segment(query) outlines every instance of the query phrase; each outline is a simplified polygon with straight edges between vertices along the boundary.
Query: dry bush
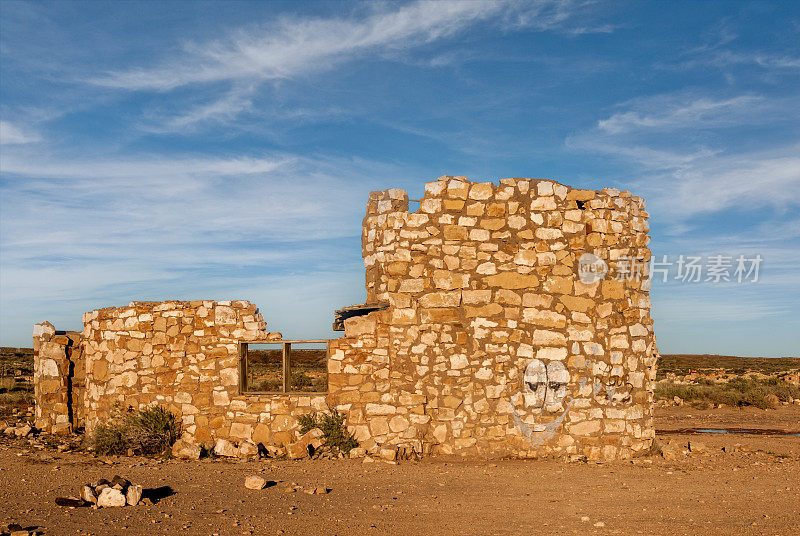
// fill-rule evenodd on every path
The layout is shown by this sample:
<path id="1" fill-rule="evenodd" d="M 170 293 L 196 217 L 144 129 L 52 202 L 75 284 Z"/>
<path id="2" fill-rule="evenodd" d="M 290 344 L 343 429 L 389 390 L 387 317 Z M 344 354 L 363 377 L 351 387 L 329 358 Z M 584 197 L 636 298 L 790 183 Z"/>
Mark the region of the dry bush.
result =
<path id="1" fill-rule="evenodd" d="M 130 448 L 135 452 L 147 455 L 155 455 L 165 453 L 179 437 L 181 432 L 181 423 L 175 414 L 159 406 L 154 406 L 138 410 L 128 409 L 123 412 L 119 406 L 115 406 L 111 418 L 107 422 L 98 424 L 91 438 L 91 443 L 98 454 L 125 454 Z"/>
<path id="2" fill-rule="evenodd" d="M 314 428 L 318 428 L 323 432 L 324 440 L 323 446 L 328 448 L 335 452 L 349 453 L 351 449 L 355 448 L 359 445 L 354 436 L 348 432 L 345 422 L 345 415 L 336 411 L 329 413 L 309 414 L 301 415 L 298 419 L 301 435 Z"/>
<path id="3" fill-rule="evenodd" d="M 716 383 L 705 379 L 692 384 L 677 384 L 670 381 L 662 381 L 657 383 L 655 393 L 657 398 L 664 399 L 671 399 L 676 396 L 688 402 L 707 402 L 715 404 L 725 404 L 729 406 L 752 406 L 764 409 L 774 406 L 768 399 L 768 395 L 774 395 L 781 401 L 790 401 L 794 398 L 800 398 L 800 387 L 794 385 L 777 378 L 760 379 L 748 378 L 736 378 L 724 383 Z"/>

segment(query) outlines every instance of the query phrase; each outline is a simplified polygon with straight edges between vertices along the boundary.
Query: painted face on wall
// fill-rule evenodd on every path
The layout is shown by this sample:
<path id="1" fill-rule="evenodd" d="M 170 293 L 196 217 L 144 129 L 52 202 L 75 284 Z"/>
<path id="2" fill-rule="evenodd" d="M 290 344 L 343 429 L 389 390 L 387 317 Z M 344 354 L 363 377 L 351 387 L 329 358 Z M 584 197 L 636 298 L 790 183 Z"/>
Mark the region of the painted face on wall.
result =
<path id="1" fill-rule="evenodd" d="M 543 406 L 546 397 L 547 385 L 547 371 L 545 366 L 539 359 L 534 359 L 528 363 L 525 370 L 524 377 L 524 382 L 525 406 L 531 408 L 539 408 Z"/>
<path id="2" fill-rule="evenodd" d="M 527 364 L 524 375 L 524 385 L 523 389 L 526 407 L 533 409 L 549 408 L 558 409 L 566 394 L 569 375 L 563 363 L 559 361 L 552 361 L 546 366 L 541 360 L 533 359 Z"/>
<path id="3" fill-rule="evenodd" d="M 551 361 L 547 366 L 548 385 L 545 400 L 546 406 L 556 405 L 560 405 L 566 394 L 566 390 L 569 379 L 569 375 L 563 362 L 559 361 Z"/>

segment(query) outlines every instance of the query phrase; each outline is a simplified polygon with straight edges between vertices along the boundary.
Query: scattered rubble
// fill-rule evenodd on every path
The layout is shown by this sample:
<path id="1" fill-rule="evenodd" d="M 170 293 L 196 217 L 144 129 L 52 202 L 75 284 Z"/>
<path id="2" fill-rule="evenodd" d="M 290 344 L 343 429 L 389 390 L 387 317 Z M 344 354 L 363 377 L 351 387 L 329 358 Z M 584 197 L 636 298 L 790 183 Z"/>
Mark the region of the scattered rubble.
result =
<path id="1" fill-rule="evenodd" d="M 16 523 L 12 523 L 7 526 L 7 530 L 10 536 L 35 536 L 39 534 L 38 532 L 34 531 L 30 531 L 24 528 L 20 525 Z M 6 534 L 6 532 L 0 530 L 0 534 Z"/>
<path id="2" fill-rule="evenodd" d="M 319 484 L 305 487 L 296 482 L 291 482 L 283 491 L 287 493 L 302 492 L 310 495 L 319 494 L 327 494 L 332 490 L 323 484 Z"/>
<path id="3" fill-rule="evenodd" d="M 705 452 L 707 449 L 706 445 L 702 442 L 695 439 L 693 439 L 688 442 L 688 448 L 690 452 L 694 453 L 698 453 Z"/>
<path id="4" fill-rule="evenodd" d="M 79 498 L 69 497 L 58 497 L 55 501 L 58 506 L 77 507 L 95 505 L 95 507 L 113 507 L 134 506 L 143 502 L 142 497 L 144 490 L 142 485 L 132 483 L 119 475 L 115 475 L 111 480 L 100 479 L 82 486 L 79 491 Z"/>
<path id="5" fill-rule="evenodd" d="M 228 440 L 220 438 L 216 442 L 213 451 L 215 455 L 225 457 L 238 457 L 238 450 L 234 443 Z"/>
<path id="6" fill-rule="evenodd" d="M 287 456 L 291 459 L 299 459 L 314 455 L 315 451 L 321 447 L 324 441 L 323 439 L 324 433 L 318 428 L 313 428 L 301 436 L 299 440 L 286 446 Z"/>

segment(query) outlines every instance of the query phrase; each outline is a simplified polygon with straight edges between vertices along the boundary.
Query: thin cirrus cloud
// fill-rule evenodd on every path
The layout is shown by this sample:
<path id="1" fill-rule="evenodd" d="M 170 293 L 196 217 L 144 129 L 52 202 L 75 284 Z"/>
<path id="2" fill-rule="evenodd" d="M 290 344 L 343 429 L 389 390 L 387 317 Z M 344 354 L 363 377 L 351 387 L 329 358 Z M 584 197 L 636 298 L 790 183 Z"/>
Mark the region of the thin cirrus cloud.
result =
<path id="1" fill-rule="evenodd" d="M 646 104 L 639 109 L 634 109 L 616 113 L 609 117 L 598 121 L 597 128 L 610 134 L 618 134 L 649 129 L 656 129 L 666 131 L 690 128 L 710 128 L 728 125 L 740 125 L 744 122 L 764 121 L 763 113 L 766 107 L 776 111 L 777 107 L 771 102 L 767 107 L 763 97 L 752 95 L 744 95 L 726 99 L 713 99 L 702 97 L 691 100 L 687 103 L 685 97 L 673 96 L 647 99 Z"/>
<path id="2" fill-rule="evenodd" d="M 65 244 L 89 240 L 96 244 L 104 240 L 128 244 L 151 240 L 155 243 L 199 243 L 204 241 L 265 240 L 287 241 L 336 237 L 356 232 L 343 223 L 360 209 L 363 200 L 357 195 L 372 176 L 390 172 L 385 166 L 364 161 L 299 157 L 288 155 L 265 157 L 194 158 L 145 155 L 92 160 L 49 160 L 41 154 L 9 155 L 4 151 L 0 163 L 4 174 L 20 180 L 8 181 L 4 188 L 2 221 L 5 248 L 21 247 L 27 237 L 52 229 L 72 229 L 73 235 Z M 33 224 L 15 211 L 35 206 L 42 215 Z M 82 217 L 73 218 L 79 208 Z"/>
<path id="3" fill-rule="evenodd" d="M 742 95 L 722 99 L 682 92 L 644 98 L 617 106 L 620 110 L 597 122 L 595 128 L 570 136 L 566 142 L 570 149 L 610 155 L 631 163 L 644 173 L 637 186 L 649 197 L 649 205 L 657 210 L 660 218 L 674 221 L 701 214 L 717 212 L 729 207 L 750 208 L 772 207 L 783 208 L 797 204 L 800 194 L 800 139 L 787 139 L 780 145 L 762 146 L 755 137 L 741 136 L 748 146 L 734 151 L 716 142 L 720 134 L 735 128 L 769 126 L 779 122 L 796 120 L 797 113 L 791 112 L 798 103 L 796 98 L 767 98 L 757 95 Z"/>
<path id="4" fill-rule="evenodd" d="M 152 132 L 171 132 L 213 121 L 228 121 L 253 108 L 252 99 L 260 84 L 288 80 L 331 69 L 341 63 L 371 56 L 388 57 L 451 37 L 479 23 L 492 21 L 509 32 L 529 27 L 538 31 L 560 30 L 569 35 L 613 32 L 615 27 L 608 25 L 568 25 L 569 20 L 582 12 L 583 3 L 571 0 L 539 0 L 532 2 L 520 2 L 516 0 L 494 0 L 485 2 L 459 1 L 419 1 L 391 10 L 374 4 L 364 17 L 302 18 L 284 16 L 274 23 L 232 33 L 210 41 L 184 43 L 182 54 L 164 59 L 159 65 L 110 72 L 88 79 L 92 85 L 132 91 L 169 92 L 178 88 L 205 87 L 220 83 L 233 86 L 220 96 L 182 112 L 170 114 L 164 121 L 145 124 L 142 129 Z"/>
<path id="5" fill-rule="evenodd" d="M 284 18 L 272 26 L 249 31 L 242 31 L 207 43 L 186 43 L 183 55 L 156 67 L 113 72 L 89 80 L 94 84 L 121 89 L 165 91 L 192 84 L 249 79 L 268 81 L 290 78 L 313 71 L 331 68 L 337 61 L 387 49 L 420 45 L 450 36 L 472 24 L 496 16 L 518 5 L 514 2 L 417 2 L 392 11 L 379 11 L 361 19 L 327 18 Z M 553 24 L 562 19 L 557 16 Z"/>
<path id="6" fill-rule="evenodd" d="M 0 145 L 9 145 L 26 144 L 41 141 L 41 137 L 37 134 L 20 127 L 8 121 L 0 120 Z"/>
<path id="7" fill-rule="evenodd" d="M 21 154 L 17 155 L 4 153 L 0 158 L 0 166 L 4 173 L 29 177 L 71 179 L 137 179 L 135 180 L 189 178 L 195 176 L 216 176 L 245 175 L 270 172 L 286 165 L 291 157 L 264 158 L 248 157 L 216 158 L 185 158 L 149 156 L 134 158 L 98 159 L 85 160 L 49 161 L 41 155 Z"/>

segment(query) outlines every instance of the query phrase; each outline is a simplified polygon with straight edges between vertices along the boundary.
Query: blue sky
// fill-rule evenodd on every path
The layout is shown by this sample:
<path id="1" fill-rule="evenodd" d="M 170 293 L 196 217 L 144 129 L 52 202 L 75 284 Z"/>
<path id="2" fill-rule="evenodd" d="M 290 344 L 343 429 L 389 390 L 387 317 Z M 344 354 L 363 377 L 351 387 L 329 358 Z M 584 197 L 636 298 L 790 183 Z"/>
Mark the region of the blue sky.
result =
<path id="1" fill-rule="evenodd" d="M 484 181 L 508 177 L 541 177 L 584 188 L 618 187 L 646 198 L 651 218 L 652 250 L 656 256 L 762 256 L 758 281 L 742 283 L 655 281 L 651 297 L 661 353 L 709 353 L 774 356 L 799 355 L 800 309 L 800 11 L 799 3 L 514 1 L 409 3 L 123 2 L 3 2 L 0 13 L 0 345 L 29 346 L 32 323 L 50 319 L 58 329 L 80 329 L 82 312 L 139 299 L 247 298 L 259 305 L 270 328 L 293 337 L 329 337 L 333 309 L 364 301 L 359 231 L 369 190 L 399 187 L 420 198 L 425 182 L 447 173 Z"/>

